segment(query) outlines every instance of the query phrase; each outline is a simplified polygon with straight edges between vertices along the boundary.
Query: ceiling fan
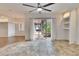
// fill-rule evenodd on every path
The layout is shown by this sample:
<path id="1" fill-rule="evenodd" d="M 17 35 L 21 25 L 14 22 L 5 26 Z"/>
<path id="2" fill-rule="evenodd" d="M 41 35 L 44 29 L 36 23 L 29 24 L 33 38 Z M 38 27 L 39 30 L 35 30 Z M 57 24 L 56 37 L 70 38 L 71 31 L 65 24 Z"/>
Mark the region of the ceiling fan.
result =
<path id="1" fill-rule="evenodd" d="M 43 8 L 49 6 L 53 4 L 56 4 L 54 3 L 49 3 L 42 6 L 41 5 L 40 3 L 37 3 L 37 7 L 35 6 L 24 4 L 22 5 L 25 6 L 36 8 L 28 12 L 32 12 L 36 10 L 36 12 L 37 10 L 40 14 L 42 10 L 44 10 L 49 12 L 53 11 L 45 8 Z"/>

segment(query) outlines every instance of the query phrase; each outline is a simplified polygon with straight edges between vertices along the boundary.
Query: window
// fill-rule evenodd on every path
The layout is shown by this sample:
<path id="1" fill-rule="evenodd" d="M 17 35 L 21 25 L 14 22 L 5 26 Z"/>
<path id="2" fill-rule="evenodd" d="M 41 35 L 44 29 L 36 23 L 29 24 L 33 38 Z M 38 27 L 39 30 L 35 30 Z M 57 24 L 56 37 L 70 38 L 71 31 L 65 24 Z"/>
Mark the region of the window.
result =
<path id="1" fill-rule="evenodd" d="M 22 23 L 23 24 L 19 24 L 19 31 L 24 31 L 24 24 Z"/>

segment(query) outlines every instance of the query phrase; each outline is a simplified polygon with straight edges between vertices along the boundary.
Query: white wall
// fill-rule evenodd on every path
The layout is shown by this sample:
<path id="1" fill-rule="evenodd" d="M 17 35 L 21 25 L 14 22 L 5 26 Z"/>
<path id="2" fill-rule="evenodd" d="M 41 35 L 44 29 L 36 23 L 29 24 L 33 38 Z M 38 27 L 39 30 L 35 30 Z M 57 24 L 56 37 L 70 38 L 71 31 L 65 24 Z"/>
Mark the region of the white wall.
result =
<path id="1" fill-rule="evenodd" d="M 56 26 L 56 40 L 65 40 L 65 36 L 64 27 L 63 18 L 62 14 L 58 14 L 60 15 L 56 15 L 56 23 L 54 23 Z"/>
<path id="2" fill-rule="evenodd" d="M 69 33 L 70 31 L 69 36 L 70 34 L 69 38 L 70 44 L 72 43 L 76 43 L 77 35 L 77 10 L 76 9 L 71 11 L 70 22 L 70 29 Z"/>
<path id="3" fill-rule="evenodd" d="M 15 36 L 15 23 L 9 22 L 8 25 L 8 37 Z"/>
<path id="4" fill-rule="evenodd" d="M 57 29 L 56 18 L 52 18 L 54 19 L 51 19 L 51 36 L 52 40 L 55 40 L 57 35 Z"/>
<path id="5" fill-rule="evenodd" d="M 30 40 L 33 40 L 33 34 L 34 30 L 33 32 L 34 28 L 33 19 L 29 19 L 31 20 L 30 23 Z"/>
<path id="6" fill-rule="evenodd" d="M 76 33 L 77 36 L 76 43 L 79 44 L 79 7 L 77 10 L 77 24 L 76 22 L 77 26 L 76 25 L 77 28 L 77 35 Z"/>
<path id="7" fill-rule="evenodd" d="M 6 22 L 0 22 L 0 37 L 8 37 L 8 23 Z"/>
<path id="8" fill-rule="evenodd" d="M 25 25 L 25 40 L 30 40 L 30 33 L 31 29 L 30 31 L 31 27 L 31 18 L 30 20 L 29 15 L 25 15 L 27 16 L 24 23 Z"/>

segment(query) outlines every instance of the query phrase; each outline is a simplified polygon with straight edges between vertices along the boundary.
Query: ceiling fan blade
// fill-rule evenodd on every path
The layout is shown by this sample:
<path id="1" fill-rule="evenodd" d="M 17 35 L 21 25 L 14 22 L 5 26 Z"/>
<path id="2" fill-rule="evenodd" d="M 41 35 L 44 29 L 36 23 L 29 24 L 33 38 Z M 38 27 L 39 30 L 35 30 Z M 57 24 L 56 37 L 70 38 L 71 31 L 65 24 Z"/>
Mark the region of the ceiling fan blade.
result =
<path id="1" fill-rule="evenodd" d="M 46 7 L 51 5 L 56 3 L 49 3 L 41 7 Z"/>
<path id="2" fill-rule="evenodd" d="M 41 9 L 51 12 L 52 10 L 47 9 L 43 8 Z"/>
<path id="3" fill-rule="evenodd" d="M 35 6 L 27 5 L 28 4 L 23 4 L 23 6 L 26 6 L 36 8 Z"/>
<path id="4" fill-rule="evenodd" d="M 32 12 L 38 9 L 34 9 L 28 12 Z"/>

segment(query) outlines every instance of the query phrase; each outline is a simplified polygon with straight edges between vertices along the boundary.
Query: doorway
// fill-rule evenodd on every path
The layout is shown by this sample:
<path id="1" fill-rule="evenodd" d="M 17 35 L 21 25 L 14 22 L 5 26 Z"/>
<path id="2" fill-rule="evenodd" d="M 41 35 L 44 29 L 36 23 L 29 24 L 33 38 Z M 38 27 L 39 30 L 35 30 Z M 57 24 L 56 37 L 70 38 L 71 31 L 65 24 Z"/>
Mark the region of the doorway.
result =
<path id="1" fill-rule="evenodd" d="M 33 40 L 43 39 L 42 38 L 44 39 L 51 38 L 51 19 L 34 19 L 33 22 Z"/>

